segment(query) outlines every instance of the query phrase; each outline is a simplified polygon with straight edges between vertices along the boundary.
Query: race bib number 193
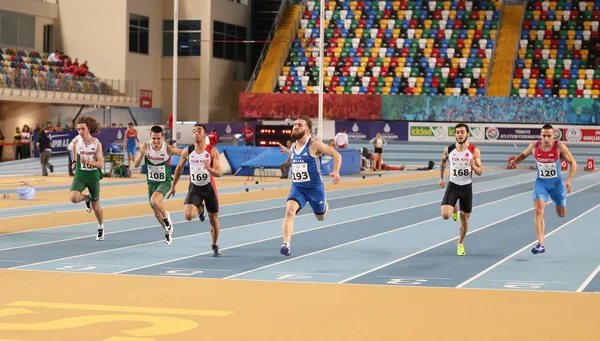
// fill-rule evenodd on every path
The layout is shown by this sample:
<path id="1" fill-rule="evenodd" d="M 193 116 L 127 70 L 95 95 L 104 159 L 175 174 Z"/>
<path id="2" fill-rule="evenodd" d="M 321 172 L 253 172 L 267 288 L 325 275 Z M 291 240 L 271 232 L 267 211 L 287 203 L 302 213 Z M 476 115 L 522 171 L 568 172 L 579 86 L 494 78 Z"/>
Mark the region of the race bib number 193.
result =
<path id="1" fill-rule="evenodd" d="M 310 181 L 310 178 L 308 170 L 308 164 L 304 163 L 299 163 L 295 164 L 292 164 L 292 176 L 293 182 L 306 182 Z"/>

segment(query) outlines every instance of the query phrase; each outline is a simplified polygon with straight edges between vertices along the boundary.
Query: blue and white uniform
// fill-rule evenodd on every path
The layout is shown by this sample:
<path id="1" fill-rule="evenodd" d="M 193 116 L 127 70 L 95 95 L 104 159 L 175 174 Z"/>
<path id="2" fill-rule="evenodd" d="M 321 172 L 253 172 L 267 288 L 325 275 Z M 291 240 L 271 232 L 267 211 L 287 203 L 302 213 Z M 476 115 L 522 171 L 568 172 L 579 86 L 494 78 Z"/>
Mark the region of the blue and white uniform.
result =
<path id="1" fill-rule="evenodd" d="M 561 173 L 561 161 L 558 149 L 558 140 L 555 140 L 553 146 L 548 150 L 541 149 L 541 141 L 537 141 L 534 153 L 537 167 L 537 177 L 534 184 L 533 200 L 542 200 L 546 203 L 549 196 L 557 207 L 562 207 L 566 206 L 566 194 Z"/>
<path id="2" fill-rule="evenodd" d="M 310 146 L 311 138 L 309 137 L 304 147 L 299 151 L 296 150 L 296 142 L 292 145 L 291 150 L 292 186 L 287 200 L 295 200 L 299 205 L 299 212 L 308 201 L 314 213 L 320 215 L 326 213 L 326 198 L 324 184 L 322 180 L 321 163 L 321 158 L 310 155 Z"/>

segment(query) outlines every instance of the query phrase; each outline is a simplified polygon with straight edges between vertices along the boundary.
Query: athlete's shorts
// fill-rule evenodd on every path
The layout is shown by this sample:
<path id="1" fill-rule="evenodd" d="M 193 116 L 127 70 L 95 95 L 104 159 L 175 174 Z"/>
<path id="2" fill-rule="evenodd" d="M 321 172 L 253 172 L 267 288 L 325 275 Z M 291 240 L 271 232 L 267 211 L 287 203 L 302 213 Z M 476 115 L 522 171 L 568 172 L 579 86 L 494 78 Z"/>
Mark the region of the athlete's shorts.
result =
<path id="1" fill-rule="evenodd" d="M 459 208 L 461 212 L 468 213 L 472 213 L 472 203 L 473 199 L 472 184 L 463 185 L 459 185 L 449 182 L 444 195 L 441 206 L 446 205 L 455 206 L 458 201 L 460 201 Z"/>
<path id="2" fill-rule="evenodd" d="M 564 185 L 561 178 L 560 180 L 554 181 L 541 181 L 537 180 L 534 182 L 533 199 L 534 201 L 539 199 L 547 202 L 549 196 L 557 207 L 562 207 L 566 206 L 566 194 Z"/>
<path id="3" fill-rule="evenodd" d="M 148 193 L 149 201 L 151 201 L 151 199 L 152 195 L 156 192 L 160 193 L 165 197 L 170 190 L 172 182 L 170 181 L 166 181 L 162 182 L 152 182 L 148 183 Z"/>
<path id="4" fill-rule="evenodd" d="M 100 184 L 99 180 L 95 179 L 90 179 L 83 177 L 79 177 L 75 175 L 72 182 L 70 189 L 72 191 L 77 191 L 81 193 L 87 188 L 89 193 L 89 197 L 91 201 L 98 201 L 100 193 Z"/>
<path id="5" fill-rule="evenodd" d="M 383 152 L 383 148 L 375 147 L 374 149 L 374 153 L 377 154 L 382 154 Z"/>
<path id="6" fill-rule="evenodd" d="M 191 204 L 197 207 L 202 206 L 203 202 L 207 212 L 212 213 L 218 213 L 219 211 L 218 195 L 211 183 L 207 185 L 202 186 L 198 186 L 190 183 L 188 193 L 184 201 L 184 205 Z"/>
<path id="7" fill-rule="evenodd" d="M 134 143 L 129 143 L 129 141 L 126 145 L 126 150 L 127 154 L 131 155 L 135 155 L 136 153 L 136 144 Z"/>
<path id="8" fill-rule="evenodd" d="M 287 201 L 292 200 L 296 201 L 300 206 L 296 214 L 305 206 L 308 201 L 313 211 L 317 215 L 322 215 L 326 213 L 326 198 L 324 184 L 322 183 L 313 187 L 300 187 L 292 183 L 291 189 L 287 199 Z"/>

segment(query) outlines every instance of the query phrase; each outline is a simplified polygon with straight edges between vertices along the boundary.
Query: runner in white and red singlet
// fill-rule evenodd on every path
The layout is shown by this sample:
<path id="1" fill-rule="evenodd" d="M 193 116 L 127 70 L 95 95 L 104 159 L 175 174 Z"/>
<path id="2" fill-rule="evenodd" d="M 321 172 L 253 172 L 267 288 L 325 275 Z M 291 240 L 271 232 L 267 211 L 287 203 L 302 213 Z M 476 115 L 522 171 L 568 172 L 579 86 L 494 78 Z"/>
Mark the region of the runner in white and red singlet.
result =
<path id="1" fill-rule="evenodd" d="M 220 177 L 222 173 L 219 156 L 219 151 L 211 146 L 206 144 L 205 140 L 206 136 L 206 127 L 201 124 L 195 124 L 193 130 L 194 144 L 183 150 L 178 166 L 176 168 L 168 198 L 176 193 L 176 185 L 183 171 L 186 161 L 189 161 L 189 166 L 190 182 L 188 192 L 184 202 L 184 216 L 186 220 L 191 221 L 197 215 L 201 221 L 205 221 L 205 209 L 208 213 L 211 228 L 212 244 L 213 257 L 217 257 L 221 256 L 220 250 L 218 246 L 218 239 L 220 228 L 218 219 L 219 205 L 217 188 L 214 177 Z"/>
<path id="2" fill-rule="evenodd" d="M 449 161 L 449 183 L 442 201 L 441 208 L 441 212 L 442 218 L 446 220 L 451 217 L 456 221 L 456 205 L 460 200 L 460 231 L 457 243 L 457 253 L 460 257 L 465 255 L 464 240 L 467 233 L 470 215 L 472 211 L 473 192 L 472 189 L 472 172 L 480 176 L 483 171 L 480 156 L 480 150 L 476 147 L 468 142 L 469 128 L 465 123 L 460 123 L 455 126 L 455 137 L 457 142 L 445 148 L 441 160 L 441 177 L 439 183 L 441 188 L 444 188 L 444 172 L 447 164 Z"/>

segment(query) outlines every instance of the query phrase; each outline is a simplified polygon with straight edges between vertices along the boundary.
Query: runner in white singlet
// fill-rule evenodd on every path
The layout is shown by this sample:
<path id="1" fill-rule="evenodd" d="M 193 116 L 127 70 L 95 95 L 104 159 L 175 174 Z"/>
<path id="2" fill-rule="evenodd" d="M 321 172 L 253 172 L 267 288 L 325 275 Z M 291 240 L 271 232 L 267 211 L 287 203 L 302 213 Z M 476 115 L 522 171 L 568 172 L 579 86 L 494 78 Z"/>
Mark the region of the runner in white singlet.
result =
<path id="1" fill-rule="evenodd" d="M 444 172 L 448 161 L 450 166 L 449 173 L 449 183 L 442 201 L 441 208 L 441 212 L 442 218 L 446 220 L 456 213 L 452 213 L 456 208 L 457 201 L 460 201 L 460 229 L 459 238 L 457 244 L 457 253 L 460 257 L 465 255 L 464 240 L 467 233 L 469 220 L 472 209 L 472 174 L 482 175 L 483 170 L 480 158 L 480 153 L 479 149 L 467 141 L 469 133 L 469 128 L 465 123 L 460 123 L 455 126 L 455 137 L 457 142 L 445 148 L 441 161 L 441 178 L 439 182 L 441 188 L 444 188 Z"/>
<path id="2" fill-rule="evenodd" d="M 179 163 L 175 171 L 171 188 L 167 197 L 168 198 L 176 193 L 176 185 L 179 180 L 187 161 L 189 161 L 189 167 L 190 181 L 188 193 L 184 202 L 184 215 L 186 220 L 191 221 L 194 217 L 198 215 L 201 221 L 205 221 L 205 206 L 209 217 L 211 228 L 213 257 L 217 257 L 221 255 L 218 245 L 218 237 L 220 229 L 218 218 L 219 207 L 217 187 L 214 178 L 222 176 L 218 150 L 205 142 L 206 134 L 206 129 L 204 125 L 200 124 L 196 124 L 193 129 L 193 135 L 195 143 L 188 148 L 183 150 Z"/>

